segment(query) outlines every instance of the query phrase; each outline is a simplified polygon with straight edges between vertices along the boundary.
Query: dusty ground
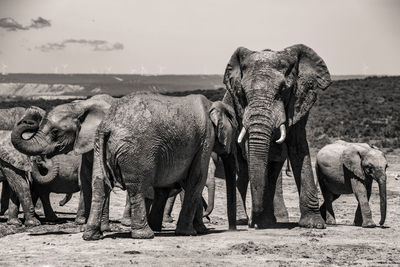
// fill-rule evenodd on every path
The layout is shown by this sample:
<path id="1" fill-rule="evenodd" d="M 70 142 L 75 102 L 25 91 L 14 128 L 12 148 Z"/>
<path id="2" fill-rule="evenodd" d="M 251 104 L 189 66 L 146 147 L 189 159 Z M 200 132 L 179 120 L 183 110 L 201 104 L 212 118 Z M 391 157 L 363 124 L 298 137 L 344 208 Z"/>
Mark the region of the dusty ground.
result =
<path id="1" fill-rule="evenodd" d="M 299 228 L 296 223 L 299 219 L 298 198 L 293 178 L 284 176 L 284 197 L 289 210 L 291 223 L 279 224 L 276 229 L 256 230 L 242 226 L 235 232 L 226 231 L 227 227 L 225 203 L 224 180 L 217 179 L 217 190 L 216 207 L 207 226 L 212 230 L 208 235 L 193 237 L 174 237 L 174 224 L 170 224 L 152 240 L 135 240 L 130 238 L 129 228 L 121 226 L 118 220 L 121 216 L 125 198 L 124 192 L 117 190 L 112 195 L 111 205 L 112 233 L 106 233 L 103 240 L 88 242 L 82 240 L 82 234 L 73 222 L 74 215 L 77 205 L 78 193 L 65 207 L 58 207 L 58 202 L 63 196 L 53 195 L 53 206 L 64 221 L 56 225 L 44 225 L 33 228 L 19 228 L 7 226 L 5 217 L 0 217 L 0 261 L 1 266 L 31 265 L 38 266 L 96 266 L 111 265 L 176 266 L 199 265 L 203 266 L 228 265 L 300 266 L 313 265 L 322 266 L 331 265 L 335 266 L 350 265 L 372 266 L 381 265 L 400 265 L 400 227 L 398 223 L 400 216 L 400 167 L 399 154 L 395 151 L 388 155 L 389 164 L 388 175 L 388 215 L 384 228 L 365 229 L 351 226 L 357 204 L 353 195 L 343 196 L 333 203 L 339 225 L 322 230 L 314 230 Z M 375 183 L 370 201 L 375 222 L 379 222 L 379 204 L 378 189 Z M 179 211 L 177 207 L 173 212 L 176 219 Z"/>

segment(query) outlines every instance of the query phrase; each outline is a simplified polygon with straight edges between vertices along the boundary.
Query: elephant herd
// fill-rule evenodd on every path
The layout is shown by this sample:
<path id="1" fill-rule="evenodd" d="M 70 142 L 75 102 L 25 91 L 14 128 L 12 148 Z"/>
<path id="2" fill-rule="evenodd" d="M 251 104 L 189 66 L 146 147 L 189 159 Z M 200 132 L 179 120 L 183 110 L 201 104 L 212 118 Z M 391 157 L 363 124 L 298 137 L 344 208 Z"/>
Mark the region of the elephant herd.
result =
<path id="1" fill-rule="evenodd" d="M 251 194 L 251 213 L 243 218 L 250 227 L 265 228 L 276 223 L 276 217 L 287 212 L 283 202 L 281 169 L 287 159 L 290 163 L 299 193 L 301 217 L 299 223 L 300 227 L 323 228 L 335 222 L 332 203 L 340 194 L 355 193 L 359 203 L 354 224 L 369 227 L 374 226 L 368 204 L 372 178 L 379 182 L 381 193 L 381 224 L 385 221 L 386 205 L 386 159 L 380 151 L 366 144 L 335 143 L 324 149 L 317 155 L 317 175 L 325 201 L 320 208 L 318 200 L 318 190 L 314 180 L 305 128 L 310 110 L 316 100 L 319 89 L 325 90 L 331 83 L 329 72 L 323 60 L 310 48 L 304 45 L 295 45 L 280 51 L 265 50 L 256 52 L 240 46 L 234 53 L 227 64 L 223 80 L 227 90 L 222 101 L 212 102 L 200 95 L 175 97 L 146 92 L 133 93 L 121 98 L 114 98 L 108 95 L 96 95 L 90 98 L 56 106 L 47 112 L 36 107 L 1 110 L 0 179 L 4 180 L 1 207 L 3 214 L 8 205 L 8 223 L 19 225 L 18 208 L 21 203 L 25 217 L 25 226 L 39 225 L 33 210 L 38 197 L 43 204 L 46 220 L 57 220 L 48 198 L 50 192 L 67 194 L 63 204 L 76 192 L 80 191 L 80 199 L 75 223 L 85 224 L 84 240 L 96 240 L 102 238 L 102 232 L 109 230 L 110 191 L 116 186 L 128 192 L 122 223 L 130 225 L 132 238 L 154 238 L 154 231 L 161 231 L 163 216 L 168 218 L 176 194 L 182 191 L 184 195 L 175 233 L 179 235 L 192 235 L 208 233 L 203 221 L 203 188 L 207 185 L 209 193 L 206 215 L 210 214 L 214 205 L 215 184 L 213 172 L 215 168 L 212 153 L 222 159 L 225 173 L 229 230 L 236 230 L 236 189 L 244 208 L 249 181 Z"/>

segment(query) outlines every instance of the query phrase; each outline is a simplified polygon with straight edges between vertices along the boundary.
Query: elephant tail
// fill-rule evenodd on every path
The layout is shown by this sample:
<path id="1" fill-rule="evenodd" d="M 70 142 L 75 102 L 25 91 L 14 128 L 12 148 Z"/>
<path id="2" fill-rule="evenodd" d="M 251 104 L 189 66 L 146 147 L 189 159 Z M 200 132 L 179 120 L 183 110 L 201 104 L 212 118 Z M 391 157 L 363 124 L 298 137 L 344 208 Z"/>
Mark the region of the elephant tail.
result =
<path id="1" fill-rule="evenodd" d="M 98 141 L 99 161 L 104 179 L 104 182 L 110 190 L 112 190 L 114 186 L 111 169 L 107 167 L 106 162 L 107 162 L 106 155 L 106 146 L 110 133 L 109 131 L 104 131 L 104 129 L 100 130 L 99 129 L 97 135 Z"/>

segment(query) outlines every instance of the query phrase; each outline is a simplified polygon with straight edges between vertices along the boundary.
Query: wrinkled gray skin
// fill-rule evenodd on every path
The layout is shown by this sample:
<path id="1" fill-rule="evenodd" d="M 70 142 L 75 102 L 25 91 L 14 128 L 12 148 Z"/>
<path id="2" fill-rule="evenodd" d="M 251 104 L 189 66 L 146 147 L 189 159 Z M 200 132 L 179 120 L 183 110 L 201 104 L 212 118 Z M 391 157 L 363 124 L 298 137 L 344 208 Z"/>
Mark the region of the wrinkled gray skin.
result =
<path id="1" fill-rule="evenodd" d="M 325 201 L 320 209 L 321 213 L 327 224 L 336 224 L 332 203 L 335 200 L 342 194 L 349 194 L 354 193 L 359 203 L 356 212 L 354 222 L 355 226 L 370 227 L 376 226 L 372 218 L 371 210 L 368 202 L 371 194 L 372 180 L 378 181 L 380 195 L 380 204 L 381 216 L 380 225 L 384 224 L 386 216 L 386 181 L 387 177 L 386 175 L 387 161 L 383 152 L 365 143 L 348 143 L 344 141 L 337 141 L 339 142 L 325 146 L 318 152 L 316 160 L 316 171 L 321 190 Z"/>
<path id="2" fill-rule="evenodd" d="M 118 184 L 127 189 L 130 198 L 131 208 L 131 237 L 136 238 L 153 238 L 154 234 L 147 221 L 145 202 L 145 190 L 152 186 L 156 189 L 168 192 L 170 187 L 179 182 L 186 192 L 175 232 L 178 235 L 193 235 L 205 233 L 207 230 L 202 221 L 201 193 L 206 182 L 209 162 L 212 150 L 218 153 L 229 153 L 233 143 L 233 134 L 236 124 L 233 111 L 230 107 L 219 101 L 212 103 L 203 96 L 199 95 L 194 95 L 183 97 L 172 97 L 149 93 L 127 95 L 112 105 L 107 115 L 99 125 L 95 140 L 94 148 L 95 152 L 93 170 L 93 197 L 91 211 L 83 238 L 87 240 L 95 240 L 101 238 L 101 216 L 104 205 L 114 184 Z M 168 193 L 164 193 L 161 206 L 164 211 L 165 202 L 168 197 Z M 149 215 L 151 219 L 153 208 Z"/>
<path id="3" fill-rule="evenodd" d="M 76 155 L 82 155 L 81 165 L 79 171 L 79 179 L 81 186 L 81 196 L 84 200 L 82 205 L 84 210 L 83 215 L 76 218 L 76 223 L 80 224 L 84 224 L 90 212 L 92 193 L 91 187 L 93 158 L 93 141 L 96 129 L 102 119 L 115 99 L 108 95 L 96 95 L 89 99 L 80 101 L 76 101 L 61 105 L 55 107 L 47 113 L 45 118 L 37 128 L 33 130 L 29 123 L 22 122 L 13 129 L 11 139 L 15 148 L 21 152 L 28 155 L 46 155 L 47 158 L 51 158 L 56 155 L 63 154 L 73 151 Z M 108 211 L 104 214 L 102 230 L 110 230 L 109 226 Z M 31 136 L 24 138 L 25 132 L 31 132 Z"/>
<path id="4" fill-rule="evenodd" d="M 159 207 L 155 202 L 153 205 L 153 199 L 149 199 L 151 194 L 145 194 L 146 200 L 146 205 L 152 205 L 152 207 L 146 207 L 146 210 L 151 211 L 149 210 L 153 209 L 152 216 L 148 216 L 149 225 L 150 225 L 153 231 L 161 231 L 163 221 L 168 222 L 172 222 L 173 220 L 171 214 L 175 200 L 177 195 L 180 194 L 182 202 L 184 194 L 182 188 L 177 183 L 176 187 L 171 190 L 168 195 L 168 199 L 165 205 L 165 209 L 163 211 L 163 207 Z M 214 175 L 215 171 L 215 164 L 211 157 L 210 160 L 206 184 L 208 195 L 208 201 L 209 201 L 208 205 L 202 196 L 202 203 L 205 210 L 203 217 L 208 216 L 212 211 L 214 207 L 215 189 L 215 179 Z M 129 194 L 127 194 L 126 204 L 121 222 L 122 225 L 127 226 L 131 226 L 131 207 L 129 199 Z M 158 199 L 157 203 L 161 202 L 161 205 L 164 205 L 164 201 L 159 201 Z M 148 215 L 151 212 L 147 212 Z M 216 155 L 214 152 L 212 154 Z M 154 199 L 154 194 L 153 194 L 152 194 Z"/>
<path id="5" fill-rule="evenodd" d="M 288 149 L 288 155 L 299 192 L 301 218 L 298 224 L 303 227 L 326 228 L 325 223 L 320 214 L 317 191 L 312 172 L 309 149 L 305 130 L 309 112 L 316 99 L 318 89 L 326 89 L 331 83 L 330 74 L 323 60 L 310 48 L 304 45 L 295 45 L 280 51 L 265 50 L 261 51 L 253 51 L 240 46 L 233 54 L 226 67 L 224 80 L 227 90 L 223 101 L 234 108 L 239 126 L 237 134 L 241 142 L 236 150 L 239 168 L 236 173 L 233 155 L 223 157 L 229 193 L 232 198 L 228 198 L 228 220 L 230 229 L 236 229 L 236 201 L 234 192 L 236 179 L 234 175 L 238 174 L 238 187 L 243 201 L 245 197 L 247 186 L 250 180 L 252 200 L 252 213 L 250 225 L 265 228 L 276 222 L 273 204 L 276 181 L 281 171 L 284 160 L 276 162 L 269 159 L 271 155 L 282 154 L 284 139 Z"/>
<path id="6" fill-rule="evenodd" d="M 203 212 L 203 217 L 207 217 L 210 215 L 214 208 L 215 190 L 215 175 L 217 155 L 214 153 L 212 153 L 212 157 L 210 158 L 208 171 L 206 185 L 205 183 L 205 187 L 207 187 L 208 193 L 208 204 L 206 203 L 204 199 L 202 199 L 203 208 L 205 209 L 204 214 Z M 176 195 L 169 197 L 163 214 L 163 221 L 168 222 L 173 222 L 173 219 L 171 215 L 176 197 Z M 184 194 L 181 194 L 181 202 L 182 202 Z M 216 158 L 215 160 L 213 159 Z"/>
<path id="7" fill-rule="evenodd" d="M 39 165 L 37 160 L 33 160 L 17 151 L 11 144 L 11 131 L 9 131 L 18 121 L 26 119 L 30 121 L 32 125 L 38 125 L 42 118 L 44 111 L 35 107 L 27 109 L 21 108 L 15 108 L 7 110 L 0 110 L 0 117 L 3 121 L 6 119 L 5 114 L 8 114 L 8 120 L 13 117 L 14 123 L 0 123 L 8 131 L 0 131 L 1 146 L 0 150 L 1 172 L 6 182 L 3 187 L 7 188 L 9 183 L 11 186 L 10 202 L 8 216 L 9 216 L 8 223 L 13 224 L 20 225 L 21 223 L 18 218 L 18 209 L 20 201 L 25 214 L 25 225 L 32 226 L 40 224 L 38 220 L 34 217 L 34 205 L 37 199 L 41 198 L 47 221 L 53 221 L 57 219 L 56 215 L 51 207 L 49 197 L 50 192 L 70 194 L 79 190 L 77 176 L 77 167 L 80 161 L 76 157 L 66 156 L 58 157 L 49 162 L 41 161 Z M 7 208 L 3 205 L 7 199 L 7 195 L 2 195 L 2 210 Z M 21 111 L 14 118 L 10 113 L 15 114 L 14 109 L 18 109 Z M 39 174 L 39 168 L 45 175 Z"/>

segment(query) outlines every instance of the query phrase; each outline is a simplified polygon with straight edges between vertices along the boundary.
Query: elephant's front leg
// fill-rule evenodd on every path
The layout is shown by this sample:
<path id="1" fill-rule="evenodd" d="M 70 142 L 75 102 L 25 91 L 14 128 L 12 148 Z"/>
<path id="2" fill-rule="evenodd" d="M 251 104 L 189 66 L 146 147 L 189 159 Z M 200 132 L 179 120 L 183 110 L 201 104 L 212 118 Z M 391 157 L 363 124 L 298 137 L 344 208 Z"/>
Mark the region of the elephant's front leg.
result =
<path id="1" fill-rule="evenodd" d="M 358 202 L 358 206 L 356 212 L 354 223 L 357 226 L 361 226 L 367 228 L 372 228 L 376 226 L 372 218 L 371 210 L 368 202 L 371 194 L 372 181 L 366 181 L 364 185 L 360 180 L 356 179 L 351 179 L 351 183 L 352 189 L 356 197 Z"/>
<path id="2" fill-rule="evenodd" d="M 22 222 L 20 221 L 18 217 L 19 209 L 19 204 L 20 204 L 17 196 L 15 192 L 12 191 L 10 195 L 8 213 L 8 217 L 7 224 L 11 225 L 22 226 Z"/>
<path id="3" fill-rule="evenodd" d="M 45 216 L 46 221 L 50 222 L 54 222 L 57 221 L 58 217 L 57 216 L 52 208 L 50 203 L 49 192 L 44 192 L 39 195 L 40 200 L 41 200 Z"/>
<path id="4" fill-rule="evenodd" d="M 149 225 L 153 231 L 161 231 L 165 206 L 168 198 L 169 192 L 172 190 L 169 188 L 156 188 L 155 186 L 154 191 L 154 198 L 148 219 Z"/>
<path id="5" fill-rule="evenodd" d="M 7 181 L 3 181 L 1 195 L 1 204 L 0 202 L 1 207 L 0 211 L 0 215 L 4 215 L 4 214 L 8 208 L 9 204 L 9 203 L 11 192 L 9 185 Z"/>
<path id="6" fill-rule="evenodd" d="M 92 196 L 92 184 L 93 162 L 93 156 L 94 154 L 92 150 L 84 154 L 82 154 L 82 158 L 79 171 L 79 180 L 81 188 L 81 197 L 83 197 L 84 215 L 78 217 L 77 215 L 75 222 L 78 224 L 84 224 L 89 216 L 90 212 Z"/>
<path id="7" fill-rule="evenodd" d="M 228 155 L 222 155 L 221 158 L 222 158 L 224 167 L 226 184 L 227 206 L 228 219 L 229 229 L 232 230 L 236 230 L 236 214 L 237 210 L 236 203 L 237 205 L 236 198 L 236 176 L 237 172 L 236 169 L 235 156 L 232 154 Z M 243 203 L 245 203 L 246 191 L 247 191 L 248 177 L 247 170 L 244 178 L 246 181 L 242 183 L 238 183 L 238 188 L 241 195 L 244 200 Z M 245 214 L 244 220 L 248 219 L 247 214 Z M 239 177 L 238 181 L 241 177 L 239 172 Z"/>
<path id="8" fill-rule="evenodd" d="M 85 223 L 86 221 L 85 215 L 85 211 L 84 194 L 82 189 L 81 187 L 80 194 L 78 207 L 77 214 L 75 219 L 75 223 L 80 225 Z"/>
<path id="9" fill-rule="evenodd" d="M 306 119 L 304 119 L 292 126 L 289 132 L 287 140 L 289 156 L 289 159 L 292 167 L 293 173 L 299 192 L 301 217 L 299 222 L 299 226 L 304 227 L 321 229 L 326 228 L 325 222 L 322 218 L 319 210 L 318 191 L 314 179 L 312 169 L 309 149 L 307 140 L 305 127 L 306 125 Z"/>
<path id="10" fill-rule="evenodd" d="M 101 226 L 100 228 L 101 232 L 110 232 L 111 230 L 111 228 L 109 222 L 109 214 L 110 196 L 110 190 L 105 190 L 105 201 L 101 219 Z"/>
<path id="11" fill-rule="evenodd" d="M 274 214 L 278 222 L 287 222 L 289 221 L 289 217 L 287 208 L 284 201 L 283 194 L 283 177 L 282 172 L 281 170 L 276 181 L 276 186 L 274 198 L 273 202 L 274 208 Z"/>

